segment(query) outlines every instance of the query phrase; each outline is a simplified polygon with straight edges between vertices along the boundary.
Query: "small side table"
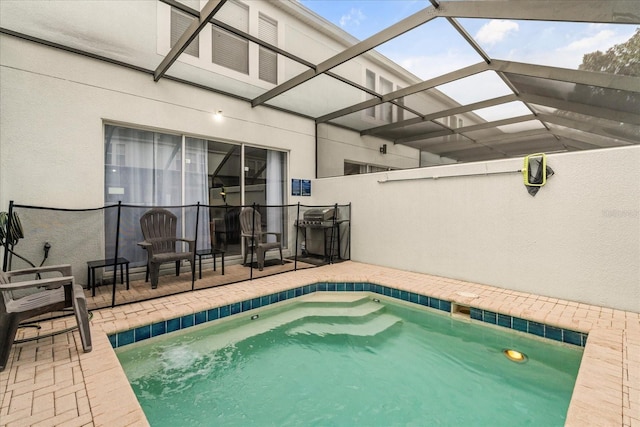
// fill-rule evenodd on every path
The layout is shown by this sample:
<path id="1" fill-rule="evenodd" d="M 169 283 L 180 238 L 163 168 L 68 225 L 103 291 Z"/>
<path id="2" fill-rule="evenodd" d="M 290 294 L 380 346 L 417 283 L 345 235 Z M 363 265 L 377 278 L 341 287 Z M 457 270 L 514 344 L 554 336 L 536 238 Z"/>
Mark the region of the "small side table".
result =
<path id="1" fill-rule="evenodd" d="M 92 291 L 92 296 L 95 296 L 95 287 L 96 289 L 95 280 L 95 269 L 104 267 L 109 266 L 113 266 L 116 268 L 120 265 L 120 271 L 121 283 L 124 283 L 123 265 L 126 267 L 126 289 L 129 290 L 129 265 L 130 261 L 125 258 L 117 258 L 114 263 L 114 259 L 107 259 L 91 261 L 87 261 L 88 285 Z M 116 284 L 114 282 L 114 293 Z"/>
<path id="2" fill-rule="evenodd" d="M 202 277 L 202 270 L 201 265 L 202 257 L 212 256 L 213 260 L 213 270 L 216 271 L 216 255 L 220 255 L 221 257 L 222 271 L 222 275 L 224 275 L 224 257 L 225 251 L 221 249 L 202 249 L 195 252 L 198 257 L 199 279 L 203 278 Z"/>

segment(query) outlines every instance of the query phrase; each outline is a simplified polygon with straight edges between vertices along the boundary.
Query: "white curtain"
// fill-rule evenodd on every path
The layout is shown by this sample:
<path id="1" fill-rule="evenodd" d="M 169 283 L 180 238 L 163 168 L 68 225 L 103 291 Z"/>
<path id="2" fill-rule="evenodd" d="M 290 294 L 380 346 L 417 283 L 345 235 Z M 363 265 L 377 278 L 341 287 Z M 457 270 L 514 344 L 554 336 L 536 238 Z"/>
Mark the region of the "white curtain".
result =
<path id="1" fill-rule="evenodd" d="M 178 136 L 147 131 L 107 125 L 105 129 L 105 204 L 114 204 L 121 200 L 122 204 L 140 206 L 135 208 L 127 207 L 122 208 L 118 256 L 128 258 L 134 267 L 146 263 L 146 254 L 137 245 L 143 238 L 140 228 L 139 219 L 149 206 L 160 205 L 182 205 L 182 187 L 181 183 L 182 167 L 182 138 Z M 112 256 L 114 249 L 116 222 L 116 209 L 110 209 L 105 216 L 105 256 Z M 174 209 L 175 214 L 181 213 Z"/>
<path id="2" fill-rule="evenodd" d="M 202 139 L 186 138 L 185 159 L 185 203 L 187 205 L 200 203 L 198 226 L 197 245 L 197 249 L 210 249 L 209 221 L 208 176 L 208 142 Z M 190 208 L 187 215 L 186 230 L 186 235 L 191 237 L 195 224 L 194 222 L 195 218 L 196 208 Z"/>
<path id="3" fill-rule="evenodd" d="M 268 150 L 267 155 L 266 182 L 266 204 L 270 206 L 283 204 L 283 170 L 284 160 L 283 162 L 284 153 L 276 151 Z M 270 208 L 267 217 L 267 231 L 272 232 L 282 232 L 283 212 L 283 208 Z M 275 241 L 275 236 L 269 234 L 268 241 Z"/>

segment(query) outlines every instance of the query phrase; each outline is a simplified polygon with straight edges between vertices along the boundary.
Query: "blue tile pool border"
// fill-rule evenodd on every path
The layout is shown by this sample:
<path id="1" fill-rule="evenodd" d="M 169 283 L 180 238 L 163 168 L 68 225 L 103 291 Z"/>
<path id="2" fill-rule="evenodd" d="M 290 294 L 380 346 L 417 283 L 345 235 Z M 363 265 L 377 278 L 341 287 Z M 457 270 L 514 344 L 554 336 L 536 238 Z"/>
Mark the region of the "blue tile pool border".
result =
<path id="1" fill-rule="evenodd" d="M 369 292 L 450 313 L 453 302 L 372 283 L 364 282 L 320 282 L 247 300 L 209 309 L 175 318 L 108 335 L 109 340 L 113 348 L 117 348 L 171 332 L 220 319 L 312 293 L 328 291 L 334 292 Z M 470 306 L 470 319 L 480 322 L 502 327 L 573 345 L 585 347 L 588 334 L 581 332 L 555 327 L 541 323 L 486 310 Z"/>

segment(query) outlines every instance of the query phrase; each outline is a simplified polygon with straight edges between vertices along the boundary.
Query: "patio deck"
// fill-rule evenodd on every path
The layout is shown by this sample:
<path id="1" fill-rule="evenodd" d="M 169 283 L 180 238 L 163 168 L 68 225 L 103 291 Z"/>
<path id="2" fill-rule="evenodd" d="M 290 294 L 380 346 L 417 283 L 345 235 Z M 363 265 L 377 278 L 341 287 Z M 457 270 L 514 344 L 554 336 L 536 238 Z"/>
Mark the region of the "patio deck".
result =
<path id="1" fill-rule="evenodd" d="M 143 280 L 132 280 L 128 291 L 125 285 L 120 283 L 119 272 L 115 299 L 116 305 L 125 304 L 191 291 L 191 272 L 182 271 L 180 276 L 175 276 L 172 268 L 169 274 L 160 276 L 158 289 L 152 289 L 150 283 Z M 210 263 L 203 263 L 202 270 L 202 278 L 198 279 L 198 269 L 196 265 L 196 280 L 194 284 L 195 291 L 212 287 L 223 286 L 249 280 L 251 272 L 249 268 L 238 263 L 225 265 L 225 275 L 221 275 L 221 266 L 217 265 L 217 270 L 213 271 Z M 276 264 L 280 260 L 269 260 L 263 271 L 253 268 L 252 274 L 255 279 L 285 272 L 294 271 L 294 268 L 303 269 L 315 267 L 314 265 L 299 261 L 297 265 L 291 260 L 286 259 L 283 265 Z M 96 287 L 96 296 L 91 296 L 91 292 L 86 291 L 87 300 L 89 311 L 111 306 L 112 294 L 112 283 Z"/>
<path id="2" fill-rule="evenodd" d="M 290 272 L 224 286 L 220 286 L 95 311 L 92 321 L 93 349 L 91 353 L 82 353 L 77 331 L 14 346 L 7 369 L 0 374 L 0 426 L 143 426 L 148 424 L 107 337 L 108 334 L 244 300 L 317 282 L 371 282 L 560 327 L 589 333 L 566 422 L 566 426 L 640 426 L 640 314 L 497 288 L 468 282 L 347 261 L 342 263 Z M 42 334 L 74 324 L 72 317 L 42 322 Z M 36 332 L 29 328 L 20 330 L 20 339 Z"/>

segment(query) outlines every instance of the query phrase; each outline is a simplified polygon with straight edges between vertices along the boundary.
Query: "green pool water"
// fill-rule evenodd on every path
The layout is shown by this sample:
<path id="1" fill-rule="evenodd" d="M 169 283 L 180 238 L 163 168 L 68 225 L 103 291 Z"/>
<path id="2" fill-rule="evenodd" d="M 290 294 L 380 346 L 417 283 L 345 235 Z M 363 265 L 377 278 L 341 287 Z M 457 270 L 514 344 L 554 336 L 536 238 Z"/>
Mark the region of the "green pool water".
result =
<path id="1" fill-rule="evenodd" d="M 385 300 L 375 303 L 369 295 L 345 303 L 321 302 L 319 298 L 260 311 L 258 319 L 250 320 L 251 311 L 234 320 L 188 329 L 119 348 L 117 354 L 151 426 L 392 426 L 459 425 L 482 426 L 563 426 L 582 354 L 581 348 L 533 338 L 512 331 L 489 327 Z M 506 347 L 526 353 L 529 361 L 521 364 L 510 361 L 501 353 Z"/>

